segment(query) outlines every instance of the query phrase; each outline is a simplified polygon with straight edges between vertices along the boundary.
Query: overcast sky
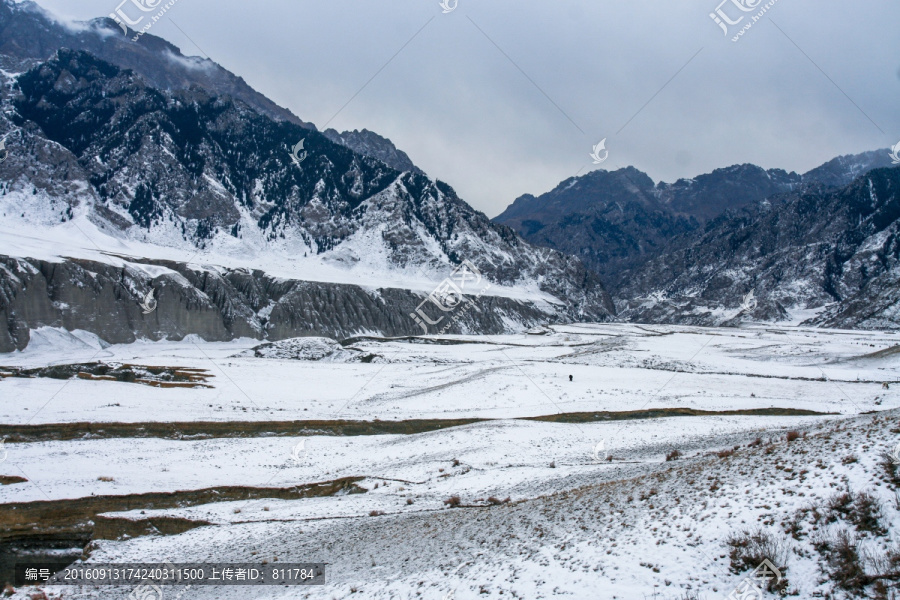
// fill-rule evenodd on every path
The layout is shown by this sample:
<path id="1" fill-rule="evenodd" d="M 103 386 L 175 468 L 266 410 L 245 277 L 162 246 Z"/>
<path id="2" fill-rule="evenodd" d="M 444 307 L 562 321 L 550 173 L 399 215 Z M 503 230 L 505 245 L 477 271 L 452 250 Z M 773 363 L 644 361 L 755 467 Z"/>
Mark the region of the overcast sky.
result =
<path id="1" fill-rule="evenodd" d="M 747 16 L 726 35 L 710 16 L 721 0 L 552 0 L 459 0 L 456 9 L 444 14 L 438 0 L 261 0 L 179 0 L 150 32 L 178 45 L 186 55 L 206 55 L 240 76 L 259 91 L 321 129 L 370 129 L 390 138 L 431 176 L 449 182 L 466 201 L 493 217 L 522 193 L 543 193 L 576 173 L 634 165 L 658 181 L 689 177 L 731 164 L 748 162 L 802 172 L 838 155 L 888 147 L 900 141 L 900 2 L 885 0 L 779 0 L 735 43 L 730 40 L 769 0 L 726 0 L 720 11 L 731 20 Z M 81 20 L 110 14 L 122 0 L 37 0 L 42 7 Z M 588 153 L 604 137 L 610 157 L 598 167 Z M 736 4 L 759 5 L 753 12 L 741 12 Z"/>

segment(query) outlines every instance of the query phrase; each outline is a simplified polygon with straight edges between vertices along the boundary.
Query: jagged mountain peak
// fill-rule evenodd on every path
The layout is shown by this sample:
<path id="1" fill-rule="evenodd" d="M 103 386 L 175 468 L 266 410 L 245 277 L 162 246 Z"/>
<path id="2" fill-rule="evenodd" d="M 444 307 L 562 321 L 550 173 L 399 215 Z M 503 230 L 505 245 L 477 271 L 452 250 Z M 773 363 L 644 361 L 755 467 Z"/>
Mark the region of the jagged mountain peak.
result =
<path id="1" fill-rule="evenodd" d="M 775 194 L 791 191 L 801 184 L 800 175 L 779 169 L 764 169 L 756 165 L 745 163 L 717 169 L 709 173 L 696 176 L 690 179 L 680 179 L 671 184 L 662 182 L 657 186 L 658 197 L 671 211 L 703 221 L 715 218 L 728 210 L 735 210 L 756 202 Z"/>
<path id="2" fill-rule="evenodd" d="M 889 148 L 855 154 L 838 156 L 803 174 L 803 183 L 819 183 L 827 186 L 836 187 L 847 185 L 863 174 L 874 169 L 893 166 Z"/>
<path id="3" fill-rule="evenodd" d="M 378 159 L 394 169 L 402 172 L 407 171 L 419 173 L 425 173 L 414 164 L 406 153 L 396 147 L 391 140 L 367 129 L 339 132 L 331 128 L 324 131 L 324 135 L 334 142 L 345 146 L 360 154 Z"/>

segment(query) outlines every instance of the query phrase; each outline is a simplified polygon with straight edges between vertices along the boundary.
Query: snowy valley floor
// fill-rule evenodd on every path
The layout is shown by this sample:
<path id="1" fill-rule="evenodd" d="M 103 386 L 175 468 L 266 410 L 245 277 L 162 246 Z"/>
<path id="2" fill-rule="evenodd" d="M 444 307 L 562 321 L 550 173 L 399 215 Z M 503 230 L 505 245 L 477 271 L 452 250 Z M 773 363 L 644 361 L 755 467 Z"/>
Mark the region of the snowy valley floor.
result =
<path id="1" fill-rule="evenodd" d="M 0 543 L 37 549 L 39 538 L 92 535 L 88 562 L 328 562 L 325 587 L 192 587 L 181 598 L 661 598 L 725 598 L 759 562 L 756 555 L 726 542 L 745 530 L 780 551 L 769 557 L 783 572 L 782 591 L 799 598 L 877 597 L 880 583 L 869 576 L 900 573 L 898 475 L 889 455 L 900 440 L 900 334 L 764 327 L 737 329 L 583 324 L 548 328 L 533 334 L 398 340 L 360 338 L 337 350 L 330 344 L 282 345 L 254 354 L 255 340 L 211 344 L 197 340 L 105 346 L 92 337 L 46 329 L 36 332 L 26 352 L 0 355 L 0 458 Z M 133 587 L 45 587 L 50 598 L 127 598 Z M 82 369 L 63 366 L 99 362 L 137 373 L 136 381 Z M 166 378 L 173 368 L 186 375 L 177 381 Z M 25 587 L 13 597 L 26 598 L 36 589 Z M 861 571 L 855 572 L 851 549 L 856 550 Z M 166 588 L 166 598 L 174 600 L 180 589 Z"/>

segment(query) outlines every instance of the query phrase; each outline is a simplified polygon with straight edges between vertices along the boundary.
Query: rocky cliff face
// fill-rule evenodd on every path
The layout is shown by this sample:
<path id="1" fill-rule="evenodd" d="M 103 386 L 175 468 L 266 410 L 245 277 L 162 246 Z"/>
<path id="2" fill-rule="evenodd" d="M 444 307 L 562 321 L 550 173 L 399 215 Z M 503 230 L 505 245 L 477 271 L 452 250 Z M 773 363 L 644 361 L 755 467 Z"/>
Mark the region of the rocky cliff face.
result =
<path id="1" fill-rule="evenodd" d="M 25 348 L 32 328 L 53 327 L 92 332 L 109 343 L 129 343 L 139 339 L 179 339 L 192 334 L 210 341 L 224 341 L 241 337 L 275 340 L 316 335 L 340 339 L 356 335 L 376 333 L 387 336 L 418 335 L 424 333 L 410 317 L 423 301 L 423 294 L 396 288 L 367 289 L 354 285 L 288 280 L 245 269 L 200 269 L 176 262 L 145 260 L 119 265 L 77 259 L 58 262 L 0 256 L 0 337 L 0 353 Z M 457 311 L 438 325 L 448 333 L 496 334 L 509 331 L 511 323 L 523 328 L 566 316 L 520 300 L 486 295 L 471 299 L 472 306 Z M 151 289 L 155 292 L 149 304 L 156 309 L 145 315 L 142 303 Z M 154 267 L 155 277 L 147 277 L 147 267 Z M 431 307 L 431 318 L 442 315 Z"/>
<path id="2" fill-rule="evenodd" d="M 18 253 L 1 276 L 5 292 L 0 308 L 10 325 L 6 348 L 21 346 L 23 328 L 54 324 L 85 328 L 117 340 L 144 334 L 153 339 L 196 333 L 216 339 L 245 335 L 278 339 L 303 332 L 334 336 L 342 332 L 422 333 L 409 314 L 429 291 L 404 291 L 410 279 L 440 280 L 467 259 L 497 288 L 449 331 L 497 331 L 544 320 L 607 320 L 615 310 L 599 279 L 574 258 L 526 244 L 509 228 L 495 224 L 460 200 L 451 187 L 415 172 L 400 173 L 379 160 L 359 154 L 313 130 L 265 115 L 233 97 L 212 95 L 200 89 L 160 91 L 132 70 L 122 69 L 82 51 L 60 50 L 55 57 L 20 75 L 6 93 L 0 131 L 12 131 L 9 159 L 0 164 L 0 213 L 6 226 L 44 227 L 50 240 L 54 228 L 96 229 L 103 238 L 90 240 L 101 255 L 118 247 L 172 248 L 182 254 L 170 269 L 191 283 L 186 263 L 198 252 L 244 263 L 289 265 L 293 292 L 271 291 L 274 285 L 261 270 L 237 285 L 238 270 L 228 270 L 213 290 L 194 283 L 177 285 L 186 312 L 178 312 L 150 328 L 129 317 L 135 308 L 113 309 L 103 298 L 126 298 L 131 304 L 150 282 L 122 274 L 68 260 L 34 261 Z M 357 286 L 302 282 L 304 271 L 326 268 L 343 273 L 341 281 L 353 282 L 354 273 L 378 274 L 377 296 L 385 301 L 382 308 Z M 61 273 L 46 280 L 22 280 L 25 273 Z M 268 290 L 248 300 L 241 287 Z M 46 289 L 46 301 L 37 301 L 34 289 Z"/>

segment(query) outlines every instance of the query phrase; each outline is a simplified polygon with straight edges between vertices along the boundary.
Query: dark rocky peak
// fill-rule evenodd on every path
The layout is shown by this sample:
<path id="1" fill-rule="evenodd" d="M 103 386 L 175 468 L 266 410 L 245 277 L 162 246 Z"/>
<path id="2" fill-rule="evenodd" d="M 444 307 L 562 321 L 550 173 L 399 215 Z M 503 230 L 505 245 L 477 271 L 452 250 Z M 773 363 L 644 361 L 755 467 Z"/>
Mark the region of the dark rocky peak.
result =
<path id="1" fill-rule="evenodd" d="M 870 151 L 859 154 L 839 156 L 803 174 L 803 183 L 819 183 L 827 186 L 838 187 L 846 186 L 858 177 L 874 169 L 893 166 L 889 148 L 880 150 Z"/>
<path id="2" fill-rule="evenodd" d="M 799 175 L 779 169 L 766 170 L 751 164 L 742 164 L 714 170 L 710 173 L 701 175 L 691 179 L 681 179 L 672 184 L 660 183 L 657 187 L 657 192 L 661 201 L 676 213 L 694 217 L 701 221 L 712 219 L 728 210 L 738 209 L 760 201 L 774 194 L 791 191 L 802 183 Z"/>
<path id="3" fill-rule="evenodd" d="M 502 213 L 494 219 L 515 228 L 525 220 L 547 221 L 573 213 L 588 214 L 607 211 L 611 209 L 621 211 L 624 205 L 634 202 L 655 208 L 658 204 L 653 194 L 654 183 L 646 174 L 631 166 L 617 171 L 596 170 L 582 176 L 567 178 L 550 191 L 539 196 L 528 194 L 519 197 Z"/>
<path id="4" fill-rule="evenodd" d="M 398 148 L 387 138 L 366 129 L 340 132 L 333 129 L 327 129 L 322 133 L 332 141 L 347 147 L 360 154 L 377 159 L 394 169 L 401 172 L 409 171 L 417 173 L 425 173 L 415 166 L 407 154 Z"/>

